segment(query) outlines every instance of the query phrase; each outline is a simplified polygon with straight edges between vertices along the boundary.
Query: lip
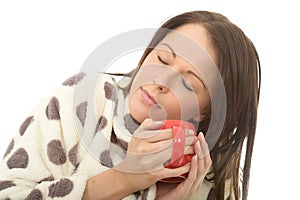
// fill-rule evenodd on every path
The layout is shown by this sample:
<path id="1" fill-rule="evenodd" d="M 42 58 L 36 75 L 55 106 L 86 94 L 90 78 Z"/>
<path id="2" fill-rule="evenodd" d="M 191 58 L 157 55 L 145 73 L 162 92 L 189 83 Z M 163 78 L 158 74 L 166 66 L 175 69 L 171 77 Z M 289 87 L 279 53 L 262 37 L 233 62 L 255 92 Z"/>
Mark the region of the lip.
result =
<path id="1" fill-rule="evenodd" d="M 152 106 L 156 104 L 157 104 L 157 103 L 152 95 L 150 95 L 148 91 L 147 91 L 141 87 L 141 89 L 140 87 L 141 91 L 140 93 L 143 100 L 147 105 Z"/>

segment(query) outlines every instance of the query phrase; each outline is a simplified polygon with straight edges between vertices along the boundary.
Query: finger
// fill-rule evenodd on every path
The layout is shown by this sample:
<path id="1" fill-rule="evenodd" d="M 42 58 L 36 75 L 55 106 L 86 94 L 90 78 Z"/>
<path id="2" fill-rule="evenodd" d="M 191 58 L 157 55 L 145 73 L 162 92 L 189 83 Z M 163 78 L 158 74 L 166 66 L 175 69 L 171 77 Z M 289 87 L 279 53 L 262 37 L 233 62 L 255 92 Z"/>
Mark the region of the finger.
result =
<path id="1" fill-rule="evenodd" d="M 173 138 L 174 135 L 173 130 L 172 128 L 168 128 L 166 129 L 160 130 L 156 130 L 150 131 L 150 132 L 146 134 L 150 136 L 147 139 L 148 142 L 155 142 L 163 140 L 167 140 L 168 139 Z M 185 144 L 186 146 L 191 145 L 197 141 L 197 137 L 195 136 L 193 131 L 189 129 L 185 129 Z"/>
<path id="2" fill-rule="evenodd" d="M 171 138 L 172 139 L 167 139 L 163 140 L 153 143 L 150 144 L 148 149 L 148 152 L 151 153 L 151 152 L 156 153 L 162 150 L 167 149 L 172 147 L 173 139 Z"/>
<path id="3" fill-rule="evenodd" d="M 204 159 L 204 154 L 203 154 L 199 140 L 194 144 L 194 150 L 196 154 L 198 157 L 198 159 Z"/>
<path id="4" fill-rule="evenodd" d="M 192 190 L 192 189 L 194 185 L 194 183 L 197 177 L 197 157 L 196 155 L 194 156 L 193 157 L 191 161 L 191 168 L 188 175 L 187 179 L 182 183 L 186 190 L 188 191 Z"/>
<path id="5" fill-rule="evenodd" d="M 194 147 L 192 146 L 189 146 L 185 147 L 184 155 L 185 154 L 186 155 L 191 154 L 195 154 Z"/>
<path id="6" fill-rule="evenodd" d="M 185 128 L 185 134 L 186 138 L 188 136 L 194 136 L 195 134 L 195 132 L 191 129 Z"/>
<path id="7" fill-rule="evenodd" d="M 207 169 L 205 167 L 205 163 L 204 159 L 199 159 L 198 157 L 197 163 L 198 167 L 198 171 L 197 178 L 195 182 L 195 186 L 194 190 L 195 188 L 194 192 L 195 192 L 199 191 L 203 182 L 205 175 L 206 177 Z"/>
<path id="8" fill-rule="evenodd" d="M 157 134 L 158 133 L 160 128 L 162 127 L 163 123 L 162 121 L 152 121 L 154 120 L 147 118 L 149 119 L 145 119 L 143 122 L 134 133 L 133 136 L 137 138 L 147 138 L 152 137 L 152 136 Z"/>
<path id="9" fill-rule="evenodd" d="M 147 139 L 148 142 L 157 142 L 165 140 L 168 140 L 173 138 L 173 133 L 171 128 L 168 128 L 168 129 L 152 131 L 149 131 L 149 137 Z"/>
<path id="10" fill-rule="evenodd" d="M 190 193 L 193 194 L 198 191 L 202 184 L 204 177 L 205 171 L 205 167 L 204 160 L 202 154 L 202 152 L 199 141 L 197 141 L 194 146 L 194 150 L 196 153 L 195 157 L 194 155 L 195 163 L 196 167 L 194 168 L 195 170 L 194 172 L 195 176 L 194 180 L 192 184 L 192 186 L 190 190 Z M 191 169 L 190 174 L 192 171 L 192 169 Z M 202 156 L 199 156 L 200 155 Z"/>
<path id="11" fill-rule="evenodd" d="M 185 146 L 190 146 L 195 144 L 198 139 L 197 138 L 195 135 L 188 135 L 187 137 L 186 135 L 185 142 Z"/>
<path id="12" fill-rule="evenodd" d="M 200 132 L 198 136 L 198 139 L 200 143 L 200 145 L 204 155 L 205 156 L 209 154 L 209 147 L 206 141 L 202 132 Z"/>
<path id="13" fill-rule="evenodd" d="M 176 177 L 177 177 L 181 175 L 189 172 L 191 168 L 191 163 L 188 163 L 183 166 L 176 168 L 164 168 L 161 172 L 163 176 L 163 178 Z"/>
<path id="14" fill-rule="evenodd" d="M 204 159 L 205 165 L 207 169 L 207 171 L 208 171 L 212 164 L 212 160 L 211 159 L 210 154 L 207 154 Z"/>
<path id="15" fill-rule="evenodd" d="M 140 126 L 140 129 L 145 130 L 156 130 L 162 127 L 163 123 L 163 121 L 155 121 L 149 118 L 148 118 L 144 120 Z"/>

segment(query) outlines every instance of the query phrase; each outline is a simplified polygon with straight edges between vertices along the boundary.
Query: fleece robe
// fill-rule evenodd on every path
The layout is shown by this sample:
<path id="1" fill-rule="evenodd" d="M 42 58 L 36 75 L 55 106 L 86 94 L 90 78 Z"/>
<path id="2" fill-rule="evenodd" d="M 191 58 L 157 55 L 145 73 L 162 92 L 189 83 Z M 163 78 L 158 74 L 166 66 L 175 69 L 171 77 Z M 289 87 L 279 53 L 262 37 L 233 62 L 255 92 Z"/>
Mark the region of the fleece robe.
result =
<path id="1" fill-rule="evenodd" d="M 83 72 L 69 78 L 40 103 L 24 121 L 20 127 L 18 132 L 11 141 L 3 157 L 0 168 L 0 199 L 12 200 L 23 199 L 29 200 L 38 199 L 64 199 L 77 200 L 81 199 L 88 179 L 93 176 L 115 166 L 125 157 L 128 144 L 134 131 L 138 128 L 139 124 L 131 117 L 128 111 L 128 100 L 125 88 L 131 79 L 125 76 L 118 83 L 110 75 L 88 74 Z M 144 190 L 137 192 L 123 199 L 133 199 L 154 200 L 156 195 L 156 184 Z M 214 196 L 212 185 L 205 180 L 201 190 L 193 199 L 210 199 Z"/>

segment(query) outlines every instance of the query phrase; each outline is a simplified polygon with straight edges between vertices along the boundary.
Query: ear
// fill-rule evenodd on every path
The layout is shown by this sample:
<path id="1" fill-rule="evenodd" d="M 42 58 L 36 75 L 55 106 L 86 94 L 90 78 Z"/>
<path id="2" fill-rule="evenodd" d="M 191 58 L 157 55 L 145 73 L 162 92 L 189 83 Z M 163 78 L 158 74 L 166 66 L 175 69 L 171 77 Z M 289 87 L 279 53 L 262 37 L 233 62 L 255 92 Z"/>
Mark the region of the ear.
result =
<path id="1" fill-rule="evenodd" d="M 201 122 L 202 121 L 208 117 L 210 113 L 210 103 L 209 105 L 204 108 L 206 109 L 203 109 L 200 113 L 200 115 L 193 118 L 192 119 L 197 122 Z"/>
<path id="2" fill-rule="evenodd" d="M 207 115 L 206 116 L 206 112 L 201 112 L 200 115 L 197 116 L 193 118 L 192 119 L 197 122 L 200 122 L 205 119 Z"/>

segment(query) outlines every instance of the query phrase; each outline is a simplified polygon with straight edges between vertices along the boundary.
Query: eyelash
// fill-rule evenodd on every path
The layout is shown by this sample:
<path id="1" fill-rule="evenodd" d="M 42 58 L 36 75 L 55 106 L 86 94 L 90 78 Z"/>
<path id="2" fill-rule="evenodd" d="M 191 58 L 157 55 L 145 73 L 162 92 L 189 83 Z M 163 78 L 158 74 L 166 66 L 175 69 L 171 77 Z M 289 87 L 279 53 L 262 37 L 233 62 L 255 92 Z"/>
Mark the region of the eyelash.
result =
<path id="1" fill-rule="evenodd" d="M 163 61 L 159 55 L 158 56 L 157 55 L 158 59 L 162 64 L 169 65 L 167 62 Z"/>
<path id="2" fill-rule="evenodd" d="M 194 91 L 192 87 L 189 86 L 183 78 L 181 78 L 182 80 L 182 82 L 185 88 L 190 91 Z"/>

